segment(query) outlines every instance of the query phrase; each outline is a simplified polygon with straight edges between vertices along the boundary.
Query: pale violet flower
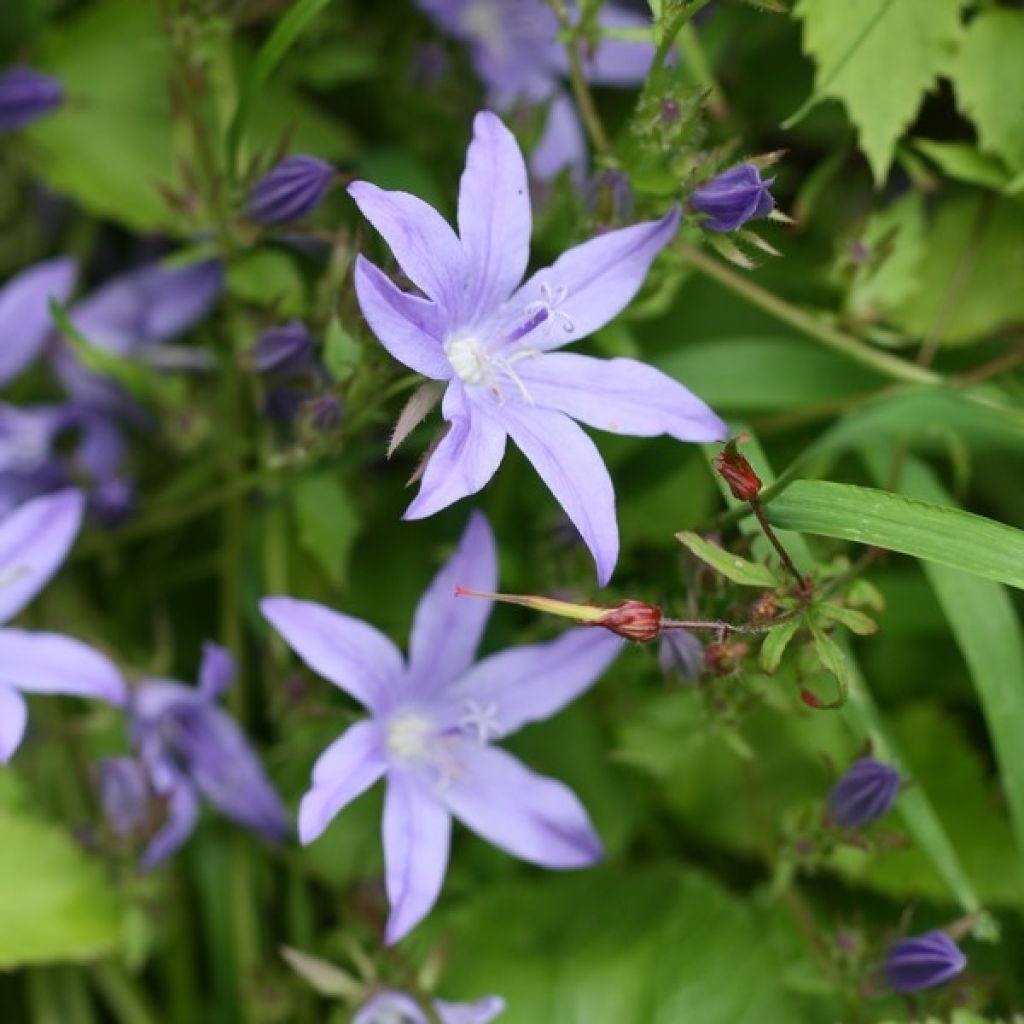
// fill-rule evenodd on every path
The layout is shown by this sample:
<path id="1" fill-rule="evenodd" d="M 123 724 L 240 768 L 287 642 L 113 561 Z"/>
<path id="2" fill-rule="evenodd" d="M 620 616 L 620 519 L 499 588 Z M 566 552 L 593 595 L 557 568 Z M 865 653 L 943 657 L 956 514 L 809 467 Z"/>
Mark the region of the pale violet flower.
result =
<path id="1" fill-rule="evenodd" d="M 428 1018 L 417 1002 L 403 991 L 386 990 L 376 994 L 356 1011 L 352 1024 L 429 1024 Z M 471 1004 L 432 1000 L 433 1008 L 442 1024 L 488 1024 L 502 1014 L 505 1008 L 505 1001 L 499 996 L 490 996 Z"/>
<path id="2" fill-rule="evenodd" d="M 562 783 L 536 774 L 493 743 L 531 722 L 548 718 L 591 686 L 619 651 L 622 640 L 601 630 L 575 629 L 548 643 L 507 649 L 474 664 L 474 655 L 490 613 L 490 601 L 454 597 L 455 584 L 492 592 L 497 582 L 497 558 L 492 533 L 482 514 L 474 513 L 455 553 L 423 595 L 414 618 L 407 662 L 392 641 L 368 624 L 311 602 L 284 597 L 265 597 L 260 608 L 277 631 L 309 666 L 367 707 L 370 717 L 352 726 L 324 752 L 314 766 L 312 787 L 300 803 L 299 832 L 302 843 L 312 843 L 349 802 L 382 778 L 388 779 L 383 824 L 387 892 L 391 907 L 386 933 L 388 942 L 398 941 L 428 913 L 439 895 L 447 865 L 452 816 L 490 842 L 517 857 L 548 868 L 576 868 L 594 863 L 602 855 L 601 844 L 579 799 Z"/>
<path id="3" fill-rule="evenodd" d="M 481 489 L 496 471 L 510 436 L 554 494 L 594 555 L 601 584 L 609 580 L 617 559 L 619 542 L 612 482 L 595 445 L 573 420 L 614 433 L 641 436 L 668 434 L 682 441 L 711 441 L 726 438 L 727 427 L 700 399 L 667 375 L 634 359 L 603 359 L 556 351 L 604 326 L 633 299 L 657 253 L 673 238 L 680 217 L 677 207 L 660 219 L 607 232 L 565 252 L 555 263 L 522 281 L 529 257 L 531 213 L 523 159 L 514 137 L 493 113 L 478 113 L 458 196 L 458 236 L 434 209 L 414 196 L 357 181 L 348 189 L 363 213 L 388 243 L 403 272 L 424 295 L 401 291 L 375 264 L 359 255 L 354 280 L 362 312 L 382 344 L 397 360 L 429 378 L 447 383 L 441 411 L 450 428 L 426 464 L 419 493 L 404 515 L 410 519 L 424 518 Z"/>
<path id="4" fill-rule="evenodd" d="M 197 823 L 201 797 L 210 802 L 221 814 L 273 842 L 282 841 L 290 832 L 288 815 L 253 749 L 232 717 L 218 706 L 219 698 L 231 683 L 235 673 L 234 657 L 224 648 L 209 642 L 204 647 L 197 688 L 167 679 L 145 679 L 133 692 L 128 711 L 130 735 L 152 792 L 167 806 L 165 822 L 146 848 L 141 864 L 149 869 L 166 860 L 187 840 Z M 117 816 L 116 799 L 105 803 L 108 815 Z"/>
<path id="5" fill-rule="evenodd" d="M 108 658 L 76 639 L 59 634 L 8 628 L 0 629 L 0 762 L 7 762 L 22 742 L 27 722 L 27 707 L 22 693 L 64 694 L 95 698 L 122 705 L 126 691 L 120 672 Z M 5 623 L 18 614 L 46 584 L 62 564 L 80 528 L 84 507 L 84 496 L 77 490 L 65 490 L 24 503 L 0 521 L 0 623 Z"/>

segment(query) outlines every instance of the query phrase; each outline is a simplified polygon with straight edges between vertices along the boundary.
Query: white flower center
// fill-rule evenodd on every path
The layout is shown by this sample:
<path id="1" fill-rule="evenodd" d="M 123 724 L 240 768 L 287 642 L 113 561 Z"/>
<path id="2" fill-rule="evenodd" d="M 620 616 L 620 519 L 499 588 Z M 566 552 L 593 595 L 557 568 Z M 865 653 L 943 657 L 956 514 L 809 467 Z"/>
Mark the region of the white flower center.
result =
<path id="1" fill-rule="evenodd" d="M 434 725 L 429 718 L 415 712 L 403 712 L 392 718 L 388 724 L 386 737 L 388 750 L 395 757 L 402 760 L 412 760 L 424 758 L 431 753 Z"/>
<path id="2" fill-rule="evenodd" d="M 454 339 L 446 346 L 446 354 L 455 373 L 465 384 L 474 385 L 482 383 L 489 373 L 490 359 L 482 343 L 475 337 L 469 336 Z"/>

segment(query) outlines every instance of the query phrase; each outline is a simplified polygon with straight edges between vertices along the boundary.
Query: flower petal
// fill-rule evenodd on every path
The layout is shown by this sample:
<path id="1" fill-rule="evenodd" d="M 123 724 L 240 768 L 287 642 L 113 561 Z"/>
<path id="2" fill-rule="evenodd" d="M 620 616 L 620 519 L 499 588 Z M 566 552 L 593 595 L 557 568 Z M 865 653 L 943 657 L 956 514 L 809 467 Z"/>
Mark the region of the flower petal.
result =
<path id="1" fill-rule="evenodd" d="M 445 807 L 432 796 L 427 785 L 411 772 L 398 770 L 389 773 L 383 820 L 383 837 L 386 866 L 386 886 L 391 909 L 386 930 L 386 942 L 391 945 L 401 939 L 425 917 L 438 898 L 448 863 L 451 822 Z"/>
<path id="2" fill-rule="evenodd" d="M 645 222 L 605 233 L 566 251 L 551 267 L 538 271 L 516 293 L 511 301 L 514 305 L 525 307 L 533 303 L 549 308 L 554 312 L 544 327 L 526 336 L 526 343 L 542 350 L 550 350 L 583 338 L 612 320 L 632 299 L 639 289 L 653 260 L 673 237 L 678 226 L 680 211 L 675 205 L 670 212 L 657 221 Z"/>
<path id="3" fill-rule="evenodd" d="M 205 642 L 203 648 L 203 655 L 199 671 L 198 686 L 199 692 L 210 701 L 215 701 L 230 685 L 236 673 L 235 661 L 231 651 L 213 642 Z"/>
<path id="4" fill-rule="evenodd" d="M 508 649 L 488 657 L 472 667 L 445 695 L 450 723 L 455 726 L 465 711 L 467 702 L 493 710 L 492 718 L 500 732 L 487 738 L 493 739 L 509 735 L 528 723 L 547 719 L 569 704 L 594 684 L 622 649 L 623 640 L 603 629 L 582 628 L 569 631 L 551 642 Z"/>
<path id="5" fill-rule="evenodd" d="M 466 312 L 471 320 L 488 313 L 508 298 L 524 276 L 528 261 L 532 221 L 525 163 L 516 139 L 498 117 L 490 111 L 482 111 L 474 118 L 474 134 L 467 153 L 465 169 L 460 182 L 458 209 L 459 233 L 473 284 Z"/>
<path id="6" fill-rule="evenodd" d="M 667 434 L 681 441 L 710 441 L 726 439 L 728 427 L 705 403 L 674 379 L 647 364 L 627 358 L 603 359 L 571 353 L 554 352 L 521 363 L 517 371 L 536 406 L 560 411 L 575 419 L 598 429 L 631 436 L 652 436 Z"/>
<path id="7" fill-rule="evenodd" d="M 167 815 L 166 822 L 149 844 L 141 860 L 141 865 L 144 870 L 151 870 L 170 857 L 186 842 L 194 829 L 199 816 L 199 800 L 194 788 L 185 780 L 179 777 L 172 786 L 162 792 L 167 799 L 166 806 Z"/>
<path id="8" fill-rule="evenodd" d="M 402 655 L 392 641 L 369 624 L 312 602 L 284 597 L 267 597 L 259 604 L 264 615 L 293 650 L 316 672 L 342 689 L 370 710 L 378 711 L 387 706 L 389 697 L 405 674 Z"/>
<path id="9" fill-rule="evenodd" d="M 453 1003 L 443 1000 L 434 1000 L 434 1008 L 443 1024 L 488 1024 L 503 1013 L 506 1008 L 506 1002 L 501 996 L 489 996 L 472 1003 Z"/>
<path id="10" fill-rule="evenodd" d="M 440 337 L 442 332 L 440 311 L 431 301 L 404 292 L 397 288 L 376 265 L 359 254 L 356 261 L 355 285 L 361 311 L 379 341 L 396 360 L 429 378 L 443 380 L 451 378 L 452 368 L 444 353 Z"/>
<path id="11" fill-rule="evenodd" d="M 378 730 L 372 722 L 364 721 L 351 726 L 321 754 L 313 768 L 313 786 L 302 798 L 299 811 L 299 837 L 304 846 L 319 837 L 338 813 L 349 803 L 365 791 L 385 773 L 388 764 L 381 749 Z"/>
<path id="12" fill-rule="evenodd" d="M 469 400 L 461 383 L 452 383 L 446 390 L 441 412 L 450 425 L 448 431 L 430 456 L 423 474 L 419 492 L 402 517 L 408 520 L 425 518 L 461 499 L 480 490 L 493 477 L 505 452 L 506 432 L 497 419 Z"/>
<path id="13" fill-rule="evenodd" d="M 501 409 L 501 418 L 510 436 L 534 467 L 580 533 L 595 559 L 599 582 L 603 587 L 610 579 L 618 557 L 619 543 L 613 486 L 607 470 L 595 445 L 575 423 L 562 413 L 510 402 Z"/>
<path id="14" fill-rule="evenodd" d="M 456 315 L 464 306 L 464 295 L 468 274 L 467 261 L 460 242 L 451 227 L 433 207 L 413 195 L 399 191 L 386 191 L 368 182 L 356 181 L 349 186 L 348 191 L 362 213 L 383 237 L 404 273 L 419 289 L 445 309 L 449 315 Z"/>
<path id="15" fill-rule="evenodd" d="M 569 170 L 575 183 L 582 184 L 586 169 L 587 147 L 583 128 L 573 102 L 564 92 L 559 91 L 550 103 L 542 136 L 530 156 L 530 171 L 534 178 L 542 182 L 552 181 L 564 169 Z"/>
<path id="16" fill-rule="evenodd" d="M 7 384 L 27 368 L 40 354 L 55 327 L 49 309 L 49 301 L 51 297 L 61 304 L 65 303 L 72 289 L 77 270 L 75 263 L 65 258 L 36 264 L 13 277 L 0 292 L 0 338 L 4 339 L 0 347 L 0 385 Z"/>
<path id="17" fill-rule="evenodd" d="M 600 41 L 591 54 L 585 56 L 584 65 L 587 79 L 595 85 L 631 86 L 643 83 L 650 70 L 656 48 L 649 42 L 638 42 L 609 38 Z M 604 3 L 599 10 L 597 22 L 604 29 L 651 29 L 650 17 L 613 3 Z"/>
<path id="18" fill-rule="evenodd" d="M 27 724 L 27 707 L 24 698 L 14 689 L 5 685 L 0 685 L 0 764 L 8 762 L 21 744 Z"/>
<path id="19" fill-rule="evenodd" d="M 475 590 L 494 591 L 497 586 L 497 554 L 493 534 L 484 515 L 474 511 L 453 556 L 439 572 L 421 598 L 414 617 L 410 643 L 409 670 L 418 690 L 439 688 L 459 678 L 470 666 L 484 631 L 492 606 L 489 601 L 455 597 L 455 585 L 461 585 Z"/>
<path id="20" fill-rule="evenodd" d="M 19 612 L 52 577 L 64 560 L 79 530 L 85 505 L 84 497 L 81 491 L 69 489 L 27 501 L 0 522 L 0 622 L 7 621 Z"/>
<path id="21" fill-rule="evenodd" d="M 62 694 L 95 698 L 117 705 L 123 704 L 127 697 L 124 681 L 117 667 L 105 656 L 82 642 L 65 635 L 0 628 L 0 684 L 13 686 L 24 692 Z"/>
<path id="22" fill-rule="evenodd" d="M 555 780 L 533 773 L 516 758 L 501 749 L 466 740 L 457 750 L 462 770 L 453 777 L 443 791 L 442 797 L 453 815 L 486 840 L 518 858 L 548 868 L 575 868 L 593 864 L 603 856 L 601 844 L 581 803 L 568 787 Z"/>

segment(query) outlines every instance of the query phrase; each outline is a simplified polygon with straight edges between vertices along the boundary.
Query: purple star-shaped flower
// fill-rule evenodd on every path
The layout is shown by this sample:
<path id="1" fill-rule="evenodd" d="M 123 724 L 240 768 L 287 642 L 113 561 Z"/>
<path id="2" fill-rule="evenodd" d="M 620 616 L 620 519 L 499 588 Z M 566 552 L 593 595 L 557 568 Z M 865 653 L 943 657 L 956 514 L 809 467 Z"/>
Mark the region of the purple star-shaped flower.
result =
<path id="1" fill-rule="evenodd" d="M 576 629 L 549 643 L 508 649 L 474 664 L 474 655 L 490 612 L 490 602 L 455 598 L 455 583 L 490 592 L 497 586 L 497 561 L 493 536 L 483 515 L 474 512 L 457 550 L 422 597 L 414 618 L 408 662 L 390 640 L 368 624 L 308 601 L 279 597 L 264 598 L 261 608 L 268 620 L 308 665 L 351 695 L 371 712 L 371 717 L 352 726 L 321 755 L 314 768 L 312 788 L 301 801 L 298 833 L 303 844 L 314 841 L 345 806 L 383 776 L 388 779 L 383 826 L 387 891 L 391 907 L 386 940 L 397 942 L 427 914 L 439 895 L 448 859 L 452 815 L 490 842 L 519 858 L 551 869 L 587 866 L 601 857 L 601 845 L 580 802 L 564 784 L 536 774 L 490 742 L 513 733 L 527 723 L 548 718 L 587 689 L 618 653 L 622 640 L 603 631 Z"/>
<path id="2" fill-rule="evenodd" d="M 0 628 L 0 762 L 7 762 L 22 742 L 27 722 L 27 706 L 21 693 L 54 693 L 97 698 L 116 704 L 124 703 L 125 689 L 120 672 L 108 658 L 77 640 L 58 634 Z M 66 490 L 24 503 L 0 521 L 0 623 L 5 623 L 18 614 L 51 578 L 63 562 L 80 527 L 84 508 L 84 496 L 77 490 Z"/>
<path id="3" fill-rule="evenodd" d="M 376 994 L 358 1009 L 351 1024 L 429 1024 L 427 1017 L 417 1002 L 404 992 L 393 990 L 386 990 Z M 505 1001 L 499 996 L 490 996 L 471 1004 L 450 1002 L 442 1000 L 432 1000 L 433 1008 L 442 1024 L 488 1024 L 502 1014 L 505 1008 Z"/>
<path id="4" fill-rule="evenodd" d="M 666 433 L 685 442 L 724 439 L 727 426 L 696 396 L 662 372 L 630 358 L 606 360 L 554 351 L 591 334 L 618 314 L 636 294 L 653 259 L 674 235 L 680 215 L 676 207 L 661 219 L 607 232 L 567 251 L 553 264 L 521 282 L 528 263 L 531 217 L 525 166 L 515 138 L 493 113 L 478 113 L 458 196 L 458 236 L 432 207 L 408 193 L 385 191 L 367 182 L 356 182 L 348 189 L 363 213 L 385 239 L 404 272 L 426 297 L 401 291 L 371 261 L 358 256 L 354 280 L 362 312 L 382 344 L 397 360 L 428 377 L 447 383 L 441 411 L 450 428 L 427 463 L 419 493 L 404 515 L 410 519 L 423 518 L 482 488 L 496 471 L 510 436 L 557 498 L 595 556 L 601 584 L 609 580 L 619 553 L 613 484 L 595 445 L 573 420 L 614 433 L 644 436 Z"/>
<path id="5" fill-rule="evenodd" d="M 131 737 L 154 793 L 166 802 L 166 822 L 144 852 L 142 864 L 151 869 L 172 855 L 187 839 L 197 823 L 201 796 L 215 806 L 223 815 L 272 841 L 282 841 L 290 831 L 288 816 L 262 765 L 235 721 L 215 703 L 234 678 L 235 667 L 230 651 L 209 642 L 204 649 L 197 688 L 164 679 L 144 680 L 134 692 L 128 712 Z"/>

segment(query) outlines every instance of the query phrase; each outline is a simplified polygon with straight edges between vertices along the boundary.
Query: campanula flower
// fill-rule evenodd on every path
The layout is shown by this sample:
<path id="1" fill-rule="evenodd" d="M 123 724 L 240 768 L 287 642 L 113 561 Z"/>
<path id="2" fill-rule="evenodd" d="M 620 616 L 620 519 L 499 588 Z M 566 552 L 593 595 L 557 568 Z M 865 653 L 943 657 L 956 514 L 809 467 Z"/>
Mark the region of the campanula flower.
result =
<path id="1" fill-rule="evenodd" d="M 64 99 L 64 90 L 59 81 L 53 77 L 26 67 L 16 67 L 0 75 L 0 132 L 14 131 L 24 127 L 60 106 Z"/>
<path id="2" fill-rule="evenodd" d="M 565 44 L 560 40 L 557 16 L 547 0 L 416 0 L 420 7 L 447 33 L 468 45 L 475 70 L 486 88 L 488 104 L 504 114 L 520 103 L 550 103 L 545 127 L 529 165 L 537 180 L 548 181 L 564 168 L 571 168 L 579 179 L 582 175 L 586 154 L 585 136 L 575 107 L 562 87 L 569 70 Z M 592 48 L 585 48 L 581 54 L 585 76 L 593 85 L 632 86 L 644 83 L 655 51 L 651 43 L 604 39 Z M 601 28 L 648 28 L 651 20 L 615 3 L 603 3 L 596 18 Z"/>
<path id="3" fill-rule="evenodd" d="M 58 634 L 7 628 L 0 629 L 0 762 L 7 762 L 22 742 L 27 722 L 27 706 L 21 693 L 54 693 L 97 698 L 118 705 L 125 701 L 125 685 L 117 668 L 109 659 L 76 639 Z M 24 503 L 0 521 L 0 623 L 5 623 L 18 614 L 51 578 L 63 562 L 80 527 L 84 509 L 84 496 L 78 491 L 70 489 Z"/>
<path id="4" fill-rule="evenodd" d="M 860 758 L 835 783 L 828 799 L 828 811 L 837 823 L 848 828 L 863 827 L 879 819 L 889 811 L 899 794 L 902 784 L 902 777 L 896 768 L 871 758 Z"/>
<path id="5" fill-rule="evenodd" d="M 336 171 L 329 163 L 308 155 L 291 155 L 283 159 L 255 184 L 250 194 L 248 210 L 250 217 L 260 224 L 271 225 L 299 219 L 309 215 L 319 206 Z"/>
<path id="6" fill-rule="evenodd" d="M 0 291 L 0 338 L 4 339 L 0 347 L 0 387 L 11 382 L 41 355 L 54 329 L 49 303 L 51 298 L 63 305 L 69 297 L 74 286 L 77 270 L 75 262 L 65 259 L 57 259 L 35 264 L 14 276 Z"/>
<path id="7" fill-rule="evenodd" d="M 402 291 L 370 260 L 358 256 L 354 282 L 363 314 L 383 346 L 399 361 L 427 377 L 447 383 L 441 411 L 450 428 L 426 464 L 419 493 L 404 515 L 409 519 L 424 518 L 481 489 L 496 471 L 510 436 L 554 494 L 594 555 L 601 584 L 608 581 L 618 557 L 618 533 L 612 482 L 595 445 L 574 421 L 619 434 L 651 436 L 665 433 L 685 442 L 723 439 L 726 426 L 698 397 L 662 372 L 632 359 L 603 359 L 555 351 L 592 333 L 616 316 L 636 294 L 653 259 L 675 234 L 680 212 L 674 208 L 661 219 L 607 232 L 565 252 L 555 263 L 522 281 L 529 255 L 531 216 L 524 161 L 514 137 L 493 113 L 478 113 L 459 192 L 457 235 L 433 208 L 410 194 L 383 190 L 367 182 L 354 182 L 348 190 L 368 220 L 383 236 L 405 274 L 424 296 Z"/>
<path id="8" fill-rule="evenodd" d="M 313 349 L 313 340 L 304 324 L 299 321 L 294 321 L 270 328 L 262 332 L 248 350 L 247 362 L 255 372 L 266 374 L 293 374 L 302 372 L 310 366 Z"/>
<path id="9" fill-rule="evenodd" d="M 104 758 L 96 768 L 95 779 L 101 805 L 106 819 L 116 836 L 125 837 L 140 829 L 149 819 L 152 802 L 152 796 L 147 775 L 141 763 L 132 757 L 121 756 Z"/>
<path id="10" fill-rule="evenodd" d="M 394 990 L 387 990 L 378 993 L 360 1007 L 353 1018 L 352 1024 L 429 1024 L 428 1018 L 417 1002 L 405 993 Z M 502 1014 L 505 1008 L 505 1001 L 500 997 L 491 995 L 472 1004 L 447 1002 L 442 1000 L 432 1000 L 432 1006 L 442 1024 L 488 1024 Z"/>
<path id="11" fill-rule="evenodd" d="M 388 942 L 398 941 L 428 913 L 439 895 L 447 865 L 452 816 L 511 855 L 548 868 L 576 868 L 594 863 L 601 855 L 601 844 L 578 798 L 560 782 L 536 774 L 493 743 L 531 722 L 548 718 L 590 687 L 620 650 L 622 640 L 604 631 L 577 628 L 548 643 L 503 650 L 474 664 L 474 656 L 491 609 L 491 602 L 456 598 L 456 582 L 487 592 L 496 586 L 497 560 L 492 532 L 482 514 L 474 513 L 455 553 L 424 594 L 414 616 L 408 661 L 388 638 L 368 624 L 311 602 L 284 597 L 265 597 L 260 608 L 276 630 L 309 666 L 367 707 L 371 716 L 350 727 L 314 764 L 312 787 L 300 803 L 299 832 L 302 843 L 312 843 L 349 802 L 382 778 L 388 779 L 383 826 L 387 892 L 391 907 L 386 933 Z"/>
<path id="12" fill-rule="evenodd" d="M 217 700 L 233 680 L 235 669 L 232 655 L 225 649 L 209 642 L 204 648 L 198 687 L 161 679 L 144 680 L 134 691 L 129 707 L 129 734 L 147 775 L 151 791 L 166 804 L 166 821 L 145 850 L 141 863 L 150 869 L 171 856 L 187 839 L 197 823 L 201 798 L 205 798 L 224 816 L 272 841 L 282 841 L 290 831 L 286 810 L 267 777 L 258 758 L 235 721 L 217 705 Z"/>
<path id="13" fill-rule="evenodd" d="M 967 959 L 954 940 L 943 932 L 935 930 L 921 935 L 896 941 L 888 950 L 883 965 L 883 972 L 887 986 L 897 992 L 911 993 L 939 986 L 949 981 L 963 971 L 967 964 Z"/>
<path id="14" fill-rule="evenodd" d="M 762 179 L 759 168 L 753 164 L 747 163 L 724 172 L 705 184 L 699 186 L 692 192 L 689 203 L 692 209 L 703 215 L 702 227 L 717 232 L 732 232 L 743 226 L 747 221 L 768 216 L 774 208 L 774 200 L 769 190 L 775 178 Z"/>

